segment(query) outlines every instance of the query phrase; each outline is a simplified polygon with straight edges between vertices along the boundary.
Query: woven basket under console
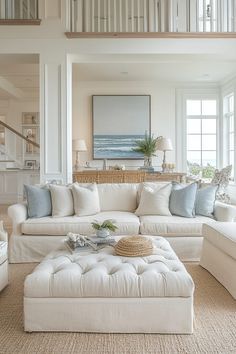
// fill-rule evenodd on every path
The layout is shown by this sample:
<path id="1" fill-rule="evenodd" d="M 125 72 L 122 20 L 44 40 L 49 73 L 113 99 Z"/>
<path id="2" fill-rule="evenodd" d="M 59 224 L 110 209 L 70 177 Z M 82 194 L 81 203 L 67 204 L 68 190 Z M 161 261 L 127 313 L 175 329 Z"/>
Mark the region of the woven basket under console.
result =
<path id="1" fill-rule="evenodd" d="M 138 236 L 131 236 L 125 237 L 119 240 L 115 247 L 115 251 L 117 255 L 121 256 L 130 257 L 141 257 L 151 255 L 153 252 L 153 245 L 151 240 L 145 237 L 136 235 Z"/>

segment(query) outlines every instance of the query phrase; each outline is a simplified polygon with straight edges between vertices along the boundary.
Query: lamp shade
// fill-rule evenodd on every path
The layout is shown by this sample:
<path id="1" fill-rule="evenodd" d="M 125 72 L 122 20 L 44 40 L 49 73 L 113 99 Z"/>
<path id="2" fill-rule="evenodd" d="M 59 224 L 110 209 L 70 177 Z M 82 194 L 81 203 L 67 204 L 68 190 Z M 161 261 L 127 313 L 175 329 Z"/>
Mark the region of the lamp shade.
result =
<path id="1" fill-rule="evenodd" d="M 169 151 L 173 150 L 173 148 L 172 144 L 171 139 L 167 138 L 159 138 L 157 141 L 156 145 L 156 149 L 160 151 Z"/>
<path id="2" fill-rule="evenodd" d="M 87 151 L 87 149 L 85 141 L 81 139 L 75 139 L 74 141 L 73 139 L 72 145 L 73 151 Z"/>

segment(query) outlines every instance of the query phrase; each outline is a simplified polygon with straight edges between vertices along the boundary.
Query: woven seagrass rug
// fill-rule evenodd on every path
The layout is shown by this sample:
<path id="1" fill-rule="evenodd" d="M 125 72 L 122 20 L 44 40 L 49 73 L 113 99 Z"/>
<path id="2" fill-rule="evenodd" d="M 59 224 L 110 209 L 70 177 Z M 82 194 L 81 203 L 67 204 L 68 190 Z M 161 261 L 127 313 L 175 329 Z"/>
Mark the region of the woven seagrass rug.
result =
<path id="1" fill-rule="evenodd" d="M 23 328 L 23 284 L 25 276 L 30 273 L 36 264 L 30 264 L 10 265 L 10 285 L 0 293 L 0 354 L 14 354 L 18 353 L 25 354 L 102 354 L 112 353 L 117 354 L 153 354 L 166 353 L 170 354 L 185 353 L 193 354 L 216 353 L 227 354 L 236 353 L 236 302 L 225 289 L 222 285 L 217 282 L 206 270 L 202 269 L 199 265 L 193 263 L 186 265 L 194 280 L 196 286 L 195 297 L 195 330 L 193 335 L 171 335 L 141 334 L 97 334 L 75 333 L 24 333 Z"/>

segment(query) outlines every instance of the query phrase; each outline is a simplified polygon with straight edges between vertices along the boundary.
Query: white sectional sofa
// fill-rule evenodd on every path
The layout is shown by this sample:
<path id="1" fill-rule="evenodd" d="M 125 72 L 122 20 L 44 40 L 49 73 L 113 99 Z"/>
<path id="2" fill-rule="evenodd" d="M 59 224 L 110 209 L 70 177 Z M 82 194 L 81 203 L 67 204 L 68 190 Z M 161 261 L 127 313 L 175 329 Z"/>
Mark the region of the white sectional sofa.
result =
<path id="1" fill-rule="evenodd" d="M 101 221 L 107 219 L 115 219 L 118 227 L 116 235 L 130 235 L 137 234 L 159 236 L 163 236 L 168 240 L 180 259 L 186 261 L 195 260 L 199 260 L 200 256 L 202 241 L 202 223 L 213 223 L 216 221 L 234 221 L 236 214 L 236 208 L 232 206 L 217 202 L 215 205 L 214 218 L 199 216 L 192 218 L 186 218 L 174 215 L 170 216 L 148 215 L 137 217 L 134 212 L 137 208 L 140 184 L 97 184 L 99 196 L 101 212 L 95 215 L 77 217 L 79 216 L 57 217 L 28 218 L 27 213 L 27 205 L 24 203 L 10 206 L 8 211 L 13 223 L 13 230 L 9 241 L 10 263 L 33 262 L 40 262 L 49 252 L 58 247 L 69 231 L 84 234 L 94 234 L 93 230 L 90 223 L 95 220 Z"/>

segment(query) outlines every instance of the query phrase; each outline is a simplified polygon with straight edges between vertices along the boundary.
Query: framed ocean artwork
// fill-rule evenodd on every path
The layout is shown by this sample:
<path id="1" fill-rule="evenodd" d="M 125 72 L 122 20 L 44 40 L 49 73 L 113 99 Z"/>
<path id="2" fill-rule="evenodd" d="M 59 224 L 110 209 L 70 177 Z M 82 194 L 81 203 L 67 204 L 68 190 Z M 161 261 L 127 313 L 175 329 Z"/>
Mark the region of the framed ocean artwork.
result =
<path id="1" fill-rule="evenodd" d="M 93 159 L 143 159 L 143 155 L 132 150 L 136 146 L 135 141 L 143 139 L 146 134 L 150 134 L 151 130 L 151 95 L 93 95 L 92 98 L 93 120 Z"/>

